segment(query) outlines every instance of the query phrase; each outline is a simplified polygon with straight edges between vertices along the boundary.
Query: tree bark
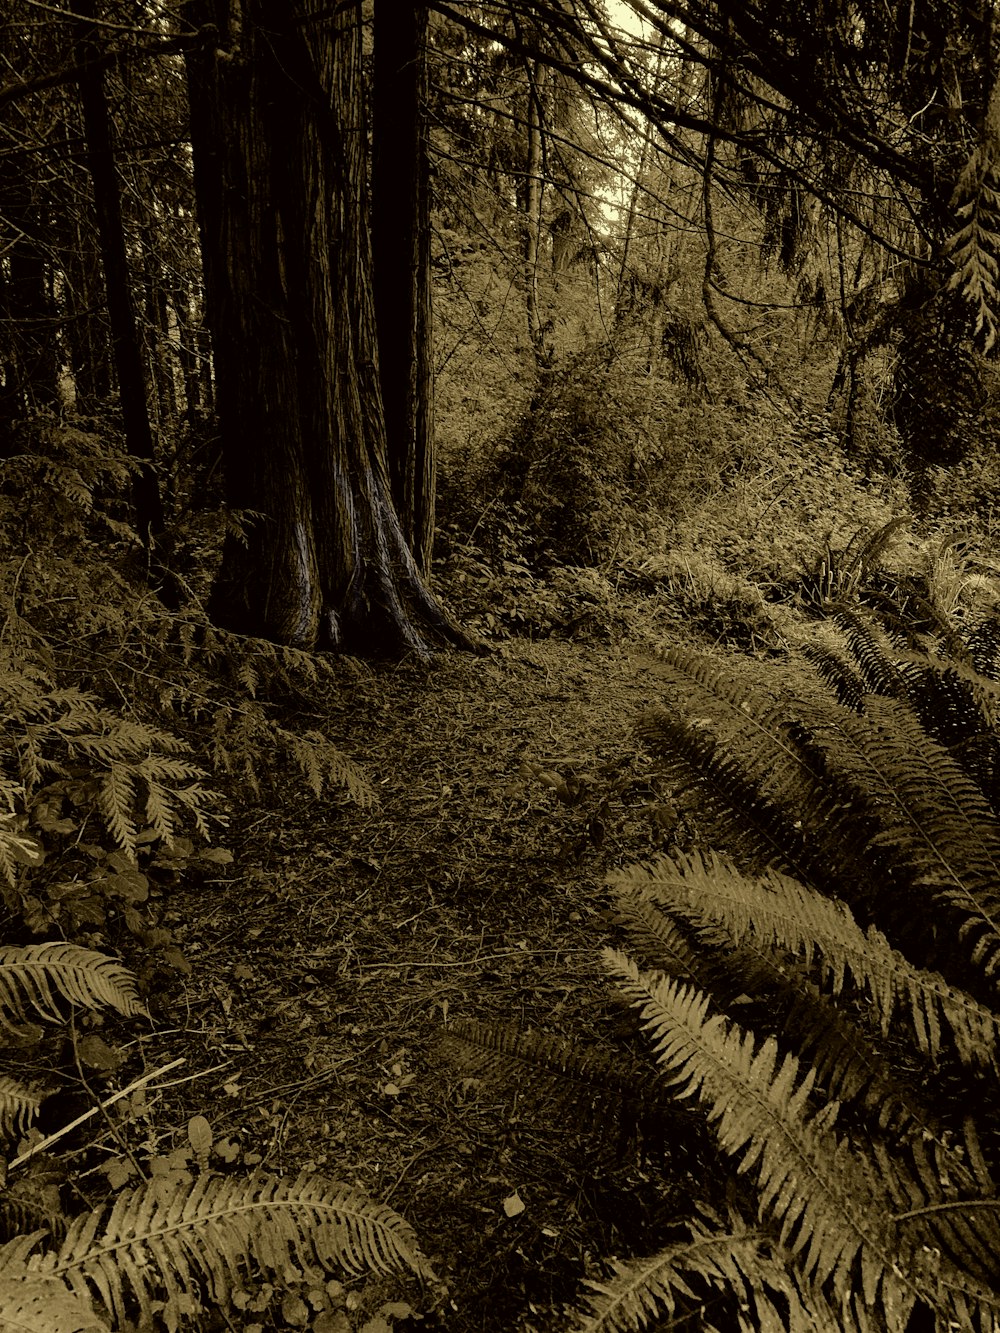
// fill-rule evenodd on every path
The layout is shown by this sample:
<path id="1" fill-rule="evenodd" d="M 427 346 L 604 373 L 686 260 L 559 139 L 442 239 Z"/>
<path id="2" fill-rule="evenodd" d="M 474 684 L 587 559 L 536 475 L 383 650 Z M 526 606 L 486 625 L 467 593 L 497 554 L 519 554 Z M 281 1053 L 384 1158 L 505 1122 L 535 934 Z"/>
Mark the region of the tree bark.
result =
<path id="1" fill-rule="evenodd" d="M 428 10 L 421 4 L 399 4 L 397 0 L 376 0 L 374 11 L 374 65 L 372 197 L 372 238 L 375 311 L 392 496 L 407 540 L 423 575 L 429 575 L 434 533 L 435 448 L 434 443 L 430 243 L 430 201 L 426 115 L 428 88 L 426 49 Z"/>
<path id="2" fill-rule="evenodd" d="M 228 505 L 246 515 L 245 532 L 227 539 L 209 608 L 217 624 L 296 646 L 334 648 L 359 655 L 426 654 L 433 639 L 468 643 L 432 599 L 422 580 L 393 504 L 378 366 L 367 199 L 366 149 L 359 12 L 356 6 L 328 6 L 319 0 L 189 0 L 187 15 L 206 40 L 187 57 L 195 176 Z"/>

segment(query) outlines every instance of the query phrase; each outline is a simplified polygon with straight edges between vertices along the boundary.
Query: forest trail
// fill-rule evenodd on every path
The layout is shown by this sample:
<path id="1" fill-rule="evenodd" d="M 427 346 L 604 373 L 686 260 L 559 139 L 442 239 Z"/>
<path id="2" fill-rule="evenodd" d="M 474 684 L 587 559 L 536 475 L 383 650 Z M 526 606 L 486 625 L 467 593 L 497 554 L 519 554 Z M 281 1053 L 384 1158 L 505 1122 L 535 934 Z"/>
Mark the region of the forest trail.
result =
<path id="1" fill-rule="evenodd" d="M 408 666 L 348 675 L 326 721 L 329 735 L 364 766 L 380 793 L 380 804 L 367 812 L 337 799 L 291 797 L 246 813 L 232 839 L 234 874 L 173 904 L 194 964 L 183 1001 L 189 1025 L 173 1039 L 193 1067 L 225 1066 L 192 1090 L 184 1113 L 208 1115 L 217 1136 L 260 1153 L 268 1170 L 312 1169 L 359 1184 L 410 1219 L 453 1288 L 448 1330 L 479 1328 L 488 1309 L 492 1327 L 532 1327 L 495 1319 L 496 1309 L 524 1310 L 526 1290 L 556 1305 L 574 1293 L 583 1253 L 595 1243 L 576 1204 L 564 1196 L 571 1178 L 557 1138 L 466 1083 L 436 1052 L 443 1024 L 454 1017 L 513 1022 L 588 1039 L 611 1017 L 596 958 L 611 932 L 602 912 L 607 869 L 651 854 L 647 761 L 629 737 L 636 715 L 660 696 L 658 669 L 651 649 L 550 640 L 506 642 L 487 658 L 449 652 L 427 667 Z M 582 798 L 567 806 L 546 783 L 521 776 L 525 762 L 579 779 Z M 507 1218 L 503 1201 L 516 1195 L 526 1203 L 523 1217 Z M 600 841 L 589 822 L 606 797 Z M 530 1143 L 531 1172 L 518 1166 Z M 464 1236 L 460 1265 L 451 1247 Z"/>

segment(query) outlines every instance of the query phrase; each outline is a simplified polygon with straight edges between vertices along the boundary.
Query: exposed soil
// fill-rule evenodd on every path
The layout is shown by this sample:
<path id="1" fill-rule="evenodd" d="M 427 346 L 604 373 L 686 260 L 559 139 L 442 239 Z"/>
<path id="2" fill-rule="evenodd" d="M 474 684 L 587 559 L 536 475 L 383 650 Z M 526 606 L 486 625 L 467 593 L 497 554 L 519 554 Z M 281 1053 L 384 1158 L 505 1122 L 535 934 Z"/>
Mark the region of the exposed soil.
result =
<path id="1" fill-rule="evenodd" d="M 607 869 L 651 855 L 663 833 L 649 814 L 656 795 L 649 762 L 629 735 L 638 712 L 663 696 L 657 661 L 650 650 L 549 640 L 508 642 L 489 657 L 444 654 L 429 667 L 342 668 L 342 690 L 297 724 L 318 726 L 364 765 L 379 789 L 380 805 L 364 811 L 336 794 L 313 800 L 291 772 L 274 774 L 274 800 L 239 812 L 227 842 L 236 860 L 218 878 L 176 888 L 167 916 L 194 968 L 177 994 L 164 998 L 156 1058 L 186 1057 L 185 1073 L 202 1075 L 167 1092 L 155 1121 L 174 1124 L 180 1145 L 190 1116 L 208 1117 L 222 1169 L 310 1170 L 360 1186 L 411 1221 L 445 1288 L 422 1292 L 405 1283 L 369 1280 L 344 1291 L 351 1326 L 501 1330 L 552 1329 L 559 1309 L 579 1300 L 579 1281 L 604 1255 L 640 1252 L 663 1241 L 670 1218 L 686 1212 L 696 1159 L 682 1143 L 664 1172 L 645 1170 L 635 1154 L 617 1157 L 599 1135 L 568 1137 L 528 1096 L 468 1078 L 438 1050 L 442 1027 L 457 1016 L 523 1025 L 609 1043 L 622 1028 L 622 1010 L 601 977 L 598 952 L 614 935 L 603 909 Z M 346 1329 L 344 1308 L 304 1320 L 298 1306 L 298 1326 Z M 525 764 L 568 779 L 563 798 Z M 283 1325 L 274 1308 L 252 1315 L 265 1326 Z"/>

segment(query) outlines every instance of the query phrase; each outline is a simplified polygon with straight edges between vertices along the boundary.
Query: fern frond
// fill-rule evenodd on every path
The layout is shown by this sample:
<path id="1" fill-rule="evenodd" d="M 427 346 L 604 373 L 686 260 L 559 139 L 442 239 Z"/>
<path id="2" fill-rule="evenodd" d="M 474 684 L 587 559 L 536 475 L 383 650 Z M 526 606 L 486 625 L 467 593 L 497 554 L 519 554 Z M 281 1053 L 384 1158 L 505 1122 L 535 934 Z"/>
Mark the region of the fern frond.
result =
<path id="1" fill-rule="evenodd" d="M 733 852 L 752 864 L 777 864 L 790 871 L 798 871 L 799 840 L 786 838 L 787 820 L 783 811 L 774 809 L 742 770 L 737 757 L 727 755 L 717 744 L 715 737 L 667 708 L 650 708 L 640 717 L 636 729 L 639 738 L 661 763 L 664 777 L 679 800 L 688 792 L 694 793 L 700 817 Z"/>
<path id="2" fill-rule="evenodd" d="M 799 650 L 800 654 L 824 684 L 832 690 L 838 702 L 854 711 L 860 711 L 867 691 L 865 684 L 855 664 L 842 652 L 832 645 L 804 644 Z"/>
<path id="3" fill-rule="evenodd" d="M 946 242 L 945 252 L 954 267 L 949 286 L 959 289 L 976 314 L 976 333 L 982 337 L 985 350 L 989 350 L 996 341 L 1000 319 L 1000 213 L 997 194 L 998 170 L 995 145 L 986 139 L 973 150 L 959 178 L 951 202 L 960 224 Z M 992 108 L 985 121 L 996 119 Z M 990 104 L 995 102 L 997 94 L 995 89 Z"/>
<path id="4" fill-rule="evenodd" d="M 739 1157 L 739 1171 L 757 1171 L 760 1215 L 772 1218 L 781 1242 L 795 1257 L 807 1282 L 820 1287 L 826 1282 L 841 1297 L 858 1281 L 869 1306 L 878 1301 L 888 1311 L 910 1304 L 919 1294 L 901 1269 L 899 1239 L 887 1202 L 860 1160 L 833 1133 L 829 1111 L 810 1117 L 807 1106 L 815 1075 L 788 1055 L 779 1064 L 777 1046 L 769 1039 L 756 1048 L 753 1037 L 719 1017 L 707 1018 L 707 999 L 688 987 L 643 975 L 628 957 L 606 948 L 603 962 L 640 1012 L 660 1065 L 680 1097 L 698 1095 L 724 1152 Z"/>
<path id="5" fill-rule="evenodd" d="M 37 1115 L 42 1102 L 48 1094 L 46 1090 L 36 1086 L 19 1082 L 5 1075 L 0 1075 L 0 1138 L 9 1139 L 16 1134 L 24 1134 Z"/>
<path id="6" fill-rule="evenodd" d="M 169 847 L 173 846 L 176 833 L 176 823 L 177 809 L 171 793 L 158 782 L 147 779 L 147 787 L 145 807 L 146 825 Z"/>
<path id="7" fill-rule="evenodd" d="M 37 1231 L 45 1231 L 50 1243 L 57 1243 L 66 1233 L 66 1220 L 59 1201 L 58 1192 L 46 1175 L 46 1169 L 38 1162 L 36 1167 L 7 1180 L 5 1188 L 0 1194 L 0 1235 L 5 1239 Z"/>
<path id="8" fill-rule="evenodd" d="M 615 910 L 646 963 L 676 979 L 694 983 L 713 998 L 724 1013 L 737 1003 L 745 1012 L 748 996 L 768 1029 L 798 1056 L 810 1060 L 830 1098 L 857 1104 L 883 1128 L 896 1132 L 939 1133 L 935 1117 L 889 1073 L 885 1062 L 861 1031 L 811 981 L 785 950 L 778 953 L 765 941 L 737 944 L 731 932 L 688 904 L 669 903 L 641 888 L 620 890 Z"/>
<path id="9" fill-rule="evenodd" d="M 900 661 L 897 646 L 891 638 L 871 616 L 854 611 L 839 610 L 832 618 L 832 623 L 842 631 L 848 649 L 862 678 L 866 692 L 897 698 L 909 698 L 912 680 Z"/>
<path id="10" fill-rule="evenodd" d="M 276 727 L 276 733 L 302 772 L 317 798 L 331 785 L 344 789 L 355 803 L 366 809 L 377 803 L 377 795 L 367 776 L 360 767 L 319 731 L 311 730 L 301 733 L 295 733 Z"/>
<path id="11" fill-rule="evenodd" d="M 17 1277 L 0 1275 L 0 1328 L 10 1333 L 110 1333 L 111 1326 L 98 1317 L 88 1299 L 73 1293 L 60 1281 L 26 1274 Z"/>
<path id="12" fill-rule="evenodd" d="M 678 1298 L 693 1304 L 692 1282 L 697 1281 L 700 1293 L 708 1286 L 728 1293 L 743 1316 L 741 1327 L 768 1333 L 807 1329 L 814 1333 L 847 1333 L 842 1310 L 833 1310 L 818 1291 L 802 1290 L 781 1251 L 775 1254 L 772 1239 L 757 1228 L 710 1232 L 698 1222 L 690 1224 L 691 1237 L 647 1258 L 624 1263 L 612 1261 L 613 1274 L 606 1282 L 587 1280 L 589 1312 L 572 1325 L 573 1333 L 629 1333 L 677 1312 Z"/>
<path id="13" fill-rule="evenodd" d="M 910 521 L 909 515 L 902 514 L 895 516 L 883 524 L 870 529 L 861 527 L 852 537 L 844 553 L 843 564 L 845 571 L 852 576 L 862 577 L 875 568 L 888 548 L 894 535 Z"/>
<path id="14" fill-rule="evenodd" d="M 127 1016 L 145 1015 L 146 1011 L 139 998 L 133 975 L 113 959 L 80 946 L 55 942 L 0 948 L 0 1024 L 14 1030 L 35 1018 L 61 1023 L 64 1018 L 55 997 L 93 1009 L 112 1008 Z"/>
<path id="15" fill-rule="evenodd" d="M 929 735 L 946 748 L 953 758 L 972 778 L 996 811 L 999 802 L 997 786 L 1000 776 L 1000 687 L 975 669 L 971 662 L 956 657 L 946 661 L 929 651 L 924 657 L 904 657 L 906 662 L 918 671 L 910 697 L 912 706 Z"/>
<path id="16" fill-rule="evenodd" d="M 955 1167 L 959 1154 L 950 1151 L 944 1159 L 937 1145 L 916 1139 L 890 1148 L 880 1143 L 874 1144 L 880 1171 L 891 1194 L 898 1223 L 909 1234 L 911 1244 L 944 1257 L 962 1287 L 971 1282 L 997 1290 L 1000 1273 L 1000 1200 L 991 1181 L 987 1193 L 978 1188 L 970 1170 Z"/>
<path id="17" fill-rule="evenodd" d="M 835 886 L 857 878 L 865 871 L 857 856 L 857 837 L 844 835 L 852 813 L 842 794 L 833 789 L 823 772 L 822 761 L 802 746 L 806 720 L 840 707 L 806 678 L 802 685 L 810 697 L 798 703 L 781 694 L 778 681 L 771 696 L 732 679 L 721 663 L 681 650 L 668 650 L 661 658 L 683 696 L 683 714 L 665 709 L 649 710 L 637 727 L 641 740 L 664 761 L 668 778 L 682 788 L 695 788 L 710 817 L 719 823 L 730 852 L 753 864 L 772 864 L 803 879 Z"/>
<path id="18" fill-rule="evenodd" d="M 126 1318 L 126 1303 L 133 1299 L 147 1316 L 154 1300 L 166 1300 L 166 1318 L 197 1305 L 205 1291 L 213 1303 L 224 1304 L 248 1263 L 279 1280 L 308 1266 L 343 1270 L 353 1275 L 371 1271 L 388 1274 L 406 1268 L 422 1276 L 433 1276 L 409 1226 L 398 1214 L 351 1188 L 306 1173 L 291 1181 L 259 1174 L 246 1181 L 203 1175 L 192 1181 L 154 1180 L 119 1194 L 108 1216 L 93 1212 L 75 1221 L 58 1251 L 32 1256 L 31 1267 L 36 1274 L 62 1280 L 81 1301 L 95 1293 L 120 1324 Z"/>
<path id="19" fill-rule="evenodd" d="M 879 861 L 908 883 L 953 908 L 960 920 L 960 935 L 969 938 L 971 958 L 987 977 L 1000 971 L 1000 823 L 977 785 L 942 746 L 929 737 L 910 707 L 901 700 L 871 697 L 861 717 L 844 710 L 814 728 L 810 741 L 823 755 L 836 782 L 855 793 L 883 826 L 869 847 Z"/>
<path id="20" fill-rule="evenodd" d="M 99 790 L 99 805 L 111 834 L 120 847 L 130 856 L 135 857 L 137 832 L 133 815 L 136 791 L 135 787 L 136 771 L 132 764 L 111 761 L 107 772 L 101 780 Z"/>
<path id="21" fill-rule="evenodd" d="M 570 1122 L 582 1132 L 615 1129 L 620 1147 L 640 1135 L 646 1139 L 661 1140 L 669 1118 L 664 1115 L 664 1091 L 662 1082 L 642 1065 L 550 1034 L 522 1030 L 512 1025 L 489 1025 L 470 1020 L 455 1020 L 446 1028 L 442 1041 L 443 1052 L 472 1077 L 490 1077 L 518 1089 L 538 1104 L 545 1104 L 558 1119 Z"/>
<path id="22" fill-rule="evenodd" d="M 995 615 L 976 626 L 968 636 L 967 645 L 972 665 L 977 673 L 995 683 L 1000 675 L 1000 617 Z"/>
<path id="23" fill-rule="evenodd" d="M 967 1064 L 995 1067 L 999 1021 L 989 1009 L 947 983 L 938 974 L 912 966 L 874 927 L 863 932 L 848 908 L 773 870 L 750 878 L 722 855 L 675 854 L 610 876 L 610 882 L 623 890 L 644 890 L 669 905 L 673 902 L 692 907 L 726 927 L 738 945 L 748 938 L 794 953 L 807 966 L 817 965 L 827 989 L 838 995 L 848 977 L 870 1000 L 882 1032 L 888 1032 L 897 1012 L 908 1018 L 920 1050 L 934 1060 L 941 1051 L 942 1028 L 950 1032 L 957 1054 Z"/>

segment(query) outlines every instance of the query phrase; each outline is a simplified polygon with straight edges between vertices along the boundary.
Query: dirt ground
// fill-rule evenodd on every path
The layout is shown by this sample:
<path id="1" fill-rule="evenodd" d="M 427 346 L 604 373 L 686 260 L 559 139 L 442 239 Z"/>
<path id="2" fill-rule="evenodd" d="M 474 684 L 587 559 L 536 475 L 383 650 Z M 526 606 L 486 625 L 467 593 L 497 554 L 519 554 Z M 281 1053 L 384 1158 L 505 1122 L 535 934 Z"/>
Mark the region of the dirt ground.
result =
<path id="1" fill-rule="evenodd" d="M 665 1222 L 686 1210 L 692 1166 L 685 1156 L 651 1176 L 636 1159 L 616 1159 L 597 1138 L 571 1137 L 524 1093 L 470 1078 L 441 1054 L 441 1031 L 458 1017 L 521 1025 L 608 1044 L 622 1023 L 622 1011 L 602 979 L 597 954 L 614 935 L 603 909 L 607 870 L 652 854 L 659 838 L 652 768 L 629 734 L 636 715 L 664 695 L 651 649 L 549 640 L 507 642 L 487 657 L 444 654 L 429 667 L 354 668 L 299 725 L 319 726 L 366 769 L 381 795 L 378 806 L 363 810 L 336 793 L 314 800 L 292 773 L 275 773 L 272 799 L 237 812 L 227 842 L 235 861 L 170 896 L 167 918 L 193 969 L 161 1006 L 157 1058 L 185 1057 L 184 1081 L 165 1094 L 156 1122 L 171 1121 L 182 1149 L 189 1117 L 204 1116 L 212 1127 L 214 1165 L 223 1170 L 313 1171 L 360 1187 L 407 1217 L 441 1280 L 436 1291 L 385 1278 L 330 1284 L 331 1299 L 249 1305 L 241 1328 L 295 1326 L 331 1333 L 347 1329 L 444 1328 L 455 1332 L 552 1329 L 604 1256 L 634 1254 L 663 1241 Z M 561 794 L 530 766 L 567 780 Z"/>

